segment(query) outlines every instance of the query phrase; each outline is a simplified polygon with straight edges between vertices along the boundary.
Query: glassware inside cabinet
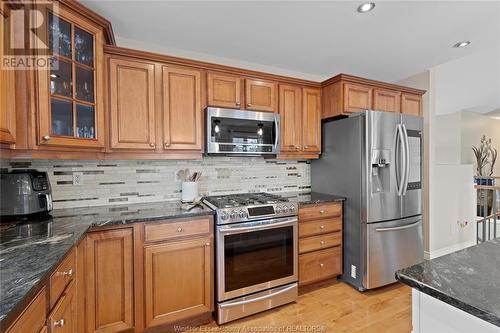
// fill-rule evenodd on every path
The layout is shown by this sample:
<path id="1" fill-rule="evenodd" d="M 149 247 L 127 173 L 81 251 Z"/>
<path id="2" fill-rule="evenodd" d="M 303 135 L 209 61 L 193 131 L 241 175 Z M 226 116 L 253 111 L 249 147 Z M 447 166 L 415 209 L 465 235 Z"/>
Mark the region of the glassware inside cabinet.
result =
<path id="1" fill-rule="evenodd" d="M 76 65 L 76 98 L 80 100 L 90 102 L 94 102 L 94 83 L 93 70 L 84 68 Z"/>
<path id="2" fill-rule="evenodd" d="M 73 136 L 73 120 L 72 103 L 67 101 L 60 100 L 52 98 L 51 103 L 52 135 L 63 136 Z"/>
<path id="3" fill-rule="evenodd" d="M 77 121 L 76 136 L 82 138 L 95 138 L 95 111 L 93 106 L 83 105 L 78 103 L 76 106 L 77 113 L 76 117 Z"/>
<path id="4" fill-rule="evenodd" d="M 52 95 L 59 95 L 67 97 L 72 97 L 73 94 L 72 89 L 72 84 L 73 80 L 72 75 L 72 63 L 62 60 L 57 59 L 59 58 L 54 58 L 53 66 L 50 73 L 50 91 Z"/>
<path id="5" fill-rule="evenodd" d="M 78 62 L 92 67 L 94 64 L 94 40 L 93 35 L 83 30 L 78 27 L 75 27 L 75 60 Z"/>
<path id="6" fill-rule="evenodd" d="M 49 12 L 49 23 L 48 27 L 49 37 L 49 46 L 52 53 L 68 58 L 72 58 L 71 28 L 71 24 L 68 22 L 56 16 Z"/>

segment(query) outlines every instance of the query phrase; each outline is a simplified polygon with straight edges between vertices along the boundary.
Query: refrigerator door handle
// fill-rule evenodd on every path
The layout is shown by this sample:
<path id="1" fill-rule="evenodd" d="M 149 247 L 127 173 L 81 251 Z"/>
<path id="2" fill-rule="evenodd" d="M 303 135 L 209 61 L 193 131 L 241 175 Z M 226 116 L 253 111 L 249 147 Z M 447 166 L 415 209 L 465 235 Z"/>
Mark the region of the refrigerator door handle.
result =
<path id="1" fill-rule="evenodd" d="M 400 197 L 403 193 L 403 189 L 405 178 L 407 172 L 406 155 L 406 148 L 405 144 L 402 124 L 398 124 L 397 127 L 396 157 L 396 167 L 397 175 L 396 177 L 397 193 Z M 402 172 L 400 169 L 399 161 L 402 160 Z M 403 157 L 401 160 L 401 153 L 400 153 L 402 149 Z"/>
<path id="2" fill-rule="evenodd" d="M 405 167 L 404 178 L 402 195 L 405 195 L 407 190 L 409 180 L 410 162 L 409 142 L 408 135 L 405 124 L 402 124 L 402 129 L 404 140 L 404 158 L 405 162 L 404 163 Z"/>

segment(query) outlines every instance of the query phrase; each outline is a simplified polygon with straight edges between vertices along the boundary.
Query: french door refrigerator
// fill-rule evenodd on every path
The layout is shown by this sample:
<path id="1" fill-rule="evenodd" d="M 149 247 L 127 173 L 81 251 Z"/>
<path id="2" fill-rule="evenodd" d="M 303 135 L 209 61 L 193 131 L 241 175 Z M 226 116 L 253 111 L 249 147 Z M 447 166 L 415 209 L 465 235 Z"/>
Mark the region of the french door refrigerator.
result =
<path id="1" fill-rule="evenodd" d="M 396 113 L 367 110 L 345 118 L 323 123 L 322 128 L 322 154 L 320 158 L 311 162 L 311 178 L 314 191 L 346 196 L 344 207 L 343 274 L 340 278 L 362 291 L 386 285 L 395 281 L 395 271 L 423 261 L 422 194 L 422 132 L 423 118 Z"/>

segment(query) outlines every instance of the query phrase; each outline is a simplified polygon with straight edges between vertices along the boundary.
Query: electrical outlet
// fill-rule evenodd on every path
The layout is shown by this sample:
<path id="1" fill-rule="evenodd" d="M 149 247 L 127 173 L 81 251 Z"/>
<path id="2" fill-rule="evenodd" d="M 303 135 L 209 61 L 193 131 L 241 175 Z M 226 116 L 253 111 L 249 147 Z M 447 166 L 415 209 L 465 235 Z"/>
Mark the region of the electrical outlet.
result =
<path id="1" fill-rule="evenodd" d="M 357 271 L 356 273 L 357 269 L 355 265 L 351 265 L 351 277 L 355 279 L 356 279 Z"/>
<path id="2" fill-rule="evenodd" d="M 73 175 L 73 185 L 77 185 L 78 186 L 83 184 L 83 173 L 81 172 L 74 172 Z"/>

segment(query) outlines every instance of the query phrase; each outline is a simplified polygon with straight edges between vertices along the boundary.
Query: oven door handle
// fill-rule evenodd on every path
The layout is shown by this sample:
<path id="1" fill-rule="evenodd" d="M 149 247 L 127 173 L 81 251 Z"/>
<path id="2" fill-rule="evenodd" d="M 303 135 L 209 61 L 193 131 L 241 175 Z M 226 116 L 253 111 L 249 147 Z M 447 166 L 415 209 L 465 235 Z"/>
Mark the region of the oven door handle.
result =
<path id="1" fill-rule="evenodd" d="M 297 288 L 297 284 L 295 283 L 290 286 L 281 290 L 265 295 L 253 298 L 246 300 L 233 302 L 219 305 L 222 308 L 232 307 L 236 306 L 243 305 L 268 299 L 276 296 L 280 294 L 285 293 L 295 288 Z"/>
<path id="2" fill-rule="evenodd" d="M 297 218 L 293 218 L 280 222 L 274 222 L 252 226 L 240 227 L 228 226 L 224 226 L 219 228 L 219 232 L 222 234 L 231 233 L 236 233 L 247 232 L 266 229 L 279 227 L 283 226 L 292 225 L 297 222 Z"/>

